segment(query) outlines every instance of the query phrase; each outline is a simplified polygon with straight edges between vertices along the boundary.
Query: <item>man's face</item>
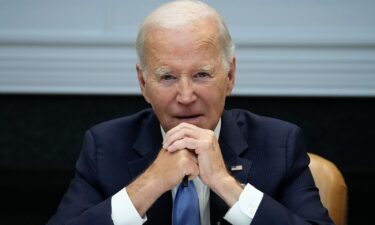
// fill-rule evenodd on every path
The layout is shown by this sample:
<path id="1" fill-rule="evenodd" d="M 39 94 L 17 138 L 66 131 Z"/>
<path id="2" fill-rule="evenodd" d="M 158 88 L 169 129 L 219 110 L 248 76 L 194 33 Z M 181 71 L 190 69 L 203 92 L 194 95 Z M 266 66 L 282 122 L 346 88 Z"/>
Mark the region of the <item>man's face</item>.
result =
<path id="1" fill-rule="evenodd" d="M 142 71 L 139 65 L 137 66 L 139 83 L 143 94 L 147 102 L 151 104 L 164 130 L 167 131 L 172 128 L 183 122 L 190 123 L 202 128 L 214 130 L 224 108 L 225 100 L 226 96 L 230 95 L 234 83 L 235 63 L 235 59 L 232 60 L 229 73 L 226 70 L 219 43 L 217 39 L 217 30 L 212 21 L 204 21 L 172 29 L 162 28 L 154 29 L 149 33 L 145 42 L 145 52 L 146 58 L 147 74 L 145 78 L 142 75 Z"/>

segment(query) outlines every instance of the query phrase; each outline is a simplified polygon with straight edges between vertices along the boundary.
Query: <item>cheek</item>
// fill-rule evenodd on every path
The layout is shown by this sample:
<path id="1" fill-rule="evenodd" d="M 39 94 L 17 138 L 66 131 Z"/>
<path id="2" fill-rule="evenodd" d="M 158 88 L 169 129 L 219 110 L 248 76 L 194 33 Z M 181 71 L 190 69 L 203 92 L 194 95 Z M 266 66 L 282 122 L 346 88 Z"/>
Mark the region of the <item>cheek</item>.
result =
<path id="1" fill-rule="evenodd" d="M 164 90 L 160 90 L 154 91 L 150 97 L 150 103 L 156 111 L 167 111 L 168 109 L 168 107 L 173 99 L 173 93 L 172 91 L 163 89 Z"/>
<path id="2" fill-rule="evenodd" d="M 211 110 L 215 109 L 214 110 L 223 105 L 223 104 L 225 100 L 225 90 L 221 87 L 214 87 L 216 88 L 210 87 L 212 88 L 206 88 L 202 89 L 200 96 L 200 98 L 204 101 L 205 105 L 209 106 Z"/>
<path id="3" fill-rule="evenodd" d="M 227 77 L 221 77 L 219 81 L 214 85 L 213 86 L 211 89 L 213 93 L 216 92 L 215 95 L 216 97 L 221 99 L 224 96 L 226 96 L 226 92 L 228 84 L 228 82 Z"/>
<path id="4" fill-rule="evenodd" d="M 207 93 L 208 92 L 205 98 L 206 104 L 212 105 L 211 106 L 211 110 L 216 111 L 222 111 L 223 108 L 225 103 L 226 95 L 227 97 L 226 92 L 225 85 L 218 85 L 214 88 L 207 89 Z"/>

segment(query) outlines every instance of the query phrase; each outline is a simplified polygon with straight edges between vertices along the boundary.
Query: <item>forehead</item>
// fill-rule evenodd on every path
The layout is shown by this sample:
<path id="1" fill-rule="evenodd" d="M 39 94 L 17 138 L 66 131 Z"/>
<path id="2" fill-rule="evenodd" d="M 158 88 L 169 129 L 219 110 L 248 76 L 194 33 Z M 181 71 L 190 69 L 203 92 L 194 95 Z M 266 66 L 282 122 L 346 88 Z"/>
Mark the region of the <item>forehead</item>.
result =
<path id="1" fill-rule="evenodd" d="M 202 55 L 206 55 L 212 57 L 221 55 L 220 49 L 221 51 L 218 35 L 217 26 L 215 26 L 214 21 L 208 20 L 204 20 L 171 28 L 159 27 L 151 28 L 145 40 L 145 47 L 146 59 L 149 57 L 159 59 L 166 57 L 181 58 L 179 59 L 195 57 L 197 54 Z"/>

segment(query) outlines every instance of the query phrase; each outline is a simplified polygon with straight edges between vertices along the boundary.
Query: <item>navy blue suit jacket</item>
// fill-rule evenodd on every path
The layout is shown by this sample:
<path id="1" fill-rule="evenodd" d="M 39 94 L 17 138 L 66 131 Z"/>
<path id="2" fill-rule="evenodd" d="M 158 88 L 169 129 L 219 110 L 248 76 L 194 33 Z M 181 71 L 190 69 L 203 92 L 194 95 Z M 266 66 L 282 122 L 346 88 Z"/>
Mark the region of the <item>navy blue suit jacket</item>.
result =
<path id="1" fill-rule="evenodd" d="M 265 194 L 251 224 L 255 225 L 312 224 L 333 224 L 329 218 L 327 211 L 321 204 L 318 191 L 314 184 L 311 174 L 308 168 L 309 161 L 301 131 L 298 127 L 292 124 L 278 120 L 259 116 L 243 110 L 223 111 L 221 130 L 219 142 L 224 160 L 228 168 L 235 165 L 242 165 L 243 170 L 232 173 L 240 183 L 250 183 Z M 71 224 L 90 225 L 97 224 L 108 225 L 113 224 L 111 217 L 111 196 L 126 186 L 146 169 L 156 157 L 161 147 L 162 139 L 159 122 L 152 110 L 148 109 L 131 116 L 113 120 L 95 126 L 86 132 L 82 151 L 76 165 L 76 173 L 54 216 L 49 220 L 48 225 Z M 172 196 L 170 191 L 162 195 L 147 212 L 148 219 L 146 224 L 155 224 L 166 225 L 171 224 Z M 215 193 L 211 192 L 210 196 L 211 224 L 227 224 L 222 218 L 229 208 Z"/>

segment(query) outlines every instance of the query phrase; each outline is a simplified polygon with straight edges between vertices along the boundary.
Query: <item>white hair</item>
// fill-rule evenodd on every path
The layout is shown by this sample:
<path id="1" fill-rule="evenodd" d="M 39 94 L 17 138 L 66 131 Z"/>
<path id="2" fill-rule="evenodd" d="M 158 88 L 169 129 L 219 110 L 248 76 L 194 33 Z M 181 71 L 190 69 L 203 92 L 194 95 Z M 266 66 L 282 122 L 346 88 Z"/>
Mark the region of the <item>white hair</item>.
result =
<path id="1" fill-rule="evenodd" d="M 162 5 L 151 13 L 144 21 L 139 30 L 136 42 L 136 49 L 144 77 L 147 70 L 145 56 L 145 40 L 151 28 L 159 27 L 168 28 L 176 28 L 176 27 L 209 17 L 215 19 L 217 23 L 219 34 L 218 36 L 224 63 L 228 72 L 229 70 L 231 61 L 234 55 L 234 45 L 226 24 L 222 16 L 214 9 L 202 2 L 195 0 L 178 0 Z"/>

